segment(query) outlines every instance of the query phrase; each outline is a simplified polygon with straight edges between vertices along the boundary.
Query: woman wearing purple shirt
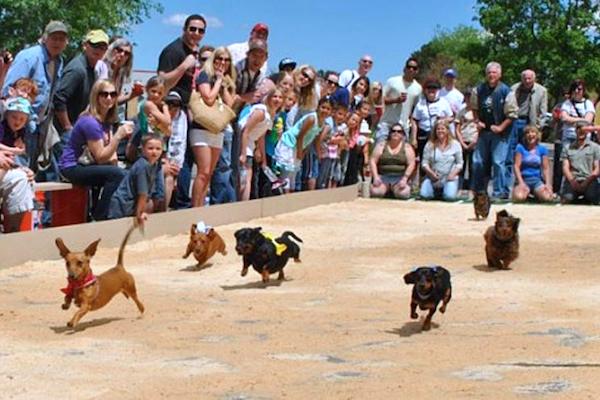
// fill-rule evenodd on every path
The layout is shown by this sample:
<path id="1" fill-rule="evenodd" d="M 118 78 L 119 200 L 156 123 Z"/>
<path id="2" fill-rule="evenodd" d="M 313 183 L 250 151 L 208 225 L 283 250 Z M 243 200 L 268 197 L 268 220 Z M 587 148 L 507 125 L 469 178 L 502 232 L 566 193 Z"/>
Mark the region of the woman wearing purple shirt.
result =
<path id="1" fill-rule="evenodd" d="M 127 138 L 131 135 L 133 128 L 130 124 L 121 125 L 115 133 L 111 135 L 111 125 L 118 121 L 117 112 L 117 100 L 118 94 L 113 83 L 107 80 L 99 80 L 93 85 L 90 96 L 89 106 L 79 117 L 73 129 L 70 140 L 64 149 L 59 165 L 62 175 L 75 185 L 101 187 L 102 191 L 92 215 L 96 221 L 106 219 L 110 200 L 112 195 L 125 175 L 124 171 L 116 165 L 116 151 L 120 140 Z M 86 147 L 91 155 L 91 162 L 86 162 L 81 159 Z"/>

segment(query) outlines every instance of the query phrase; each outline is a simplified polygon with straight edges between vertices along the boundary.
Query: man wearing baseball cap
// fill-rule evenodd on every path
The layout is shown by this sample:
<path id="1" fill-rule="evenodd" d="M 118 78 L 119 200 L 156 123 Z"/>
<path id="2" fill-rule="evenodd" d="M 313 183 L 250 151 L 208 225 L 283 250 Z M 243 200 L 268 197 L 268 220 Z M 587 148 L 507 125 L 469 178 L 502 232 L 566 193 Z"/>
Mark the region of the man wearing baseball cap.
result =
<path id="1" fill-rule="evenodd" d="M 297 64 L 294 60 L 288 57 L 285 57 L 280 61 L 278 66 L 279 72 L 291 72 L 296 68 Z"/>
<path id="2" fill-rule="evenodd" d="M 440 91 L 440 97 L 445 98 L 449 103 L 451 107 L 454 114 L 456 115 L 460 110 L 463 106 L 464 99 L 464 95 L 456 87 L 456 80 L 458 76 L 457 71 L 452 68 L 448 68 L 443 71 L 444 85 Z"/>
<path id="3" fill-rule="evenodd" d="M 233 64 L 236 65 L 237 64 L 246 57 L 249 50 L 250 44 L 253 40 L 261 40 L 266 43 L 268 38 L 269 32 L 268 26 L 264 23 L 255 24 L 250 33 L 249 39 L 245 42 L 235 43 L 227 46 L 231 54 Z M 261 68 L 261 72 L 263 76 L 266 76 L 268 69 L 266 60 L 264 64 Z"/>
<path id="4" fill-rule="evenodd" d="M 83 44 L 83 52 L 70 61 L 66 67 L 62 78 L 53 100 L 55 111 L 55 125 L 60 133 L 69 133 L 80 113 L 88 106 L 91 89 L 96 79 L 95 70 L 96 63 L 103 57 L 107 50 L 109 41 L 108 35 L 102 30 L 98 29 L 89 31 L 85 37 Z M 63 137 L 64 140 L 68 139 L 68 134 L 67 137 Z"/>
<path id="5" fill-rule="evenodd" d="M 57 88 L 63 73 L 63 61 L 62 54 L 68 43 L 68 27 L 61 21 L 50 21 L 45 27 L 39 44 L 24 49 L 17 54 L 8 71 L 2 91 L 3 96 L 8 96 L 8 90 L 18 79 L 27 78 L 34 80 L 38 88 L 38 93 L 32 104 L 33 114 L 29 117 L 33 127 L 26 132 L 25 140 L 29 158 L 33 161 L 37 158 L 37 138 L 40 133 L 40 129 L 48 126 L 43 124 L 47 119 L 53 94 Z"/>

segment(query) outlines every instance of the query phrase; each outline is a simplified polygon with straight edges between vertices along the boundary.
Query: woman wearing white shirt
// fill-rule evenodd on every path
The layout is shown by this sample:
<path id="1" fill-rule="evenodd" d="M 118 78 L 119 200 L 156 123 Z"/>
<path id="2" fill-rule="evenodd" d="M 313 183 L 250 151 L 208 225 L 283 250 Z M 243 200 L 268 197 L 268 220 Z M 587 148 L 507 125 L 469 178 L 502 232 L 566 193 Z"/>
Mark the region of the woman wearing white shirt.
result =
<path id="1" fill-rule="evenodd" d="M 580 79 L 576 79 L 571 84 L 569 90 L 569 99 L 564 101 L 561 107 L 562 135 L 562 144 L 564 148 L 576 141 L 576 123 L 580 121 L 585 122 L 592 123 L 595 115 L 595 110 L 593 104 L 590 100 L 585 98 L 585 82 Z"/>
<path id="2" fill-rule="evenodd" d="M 434 124 L 434 129 L 425 147 L 422 162 L 421 160 L 422 168 L 426 175 L 420 190 L 420 196 L 425 199 L 429 199 L 442 197 L 444 200 L 455 201 L 458 191 L 459 175 L 463 167 L 462 149 L 458 141 L 453 138 L 450 134 L 449 128 L 447 123 L 443 121 L 439 121 Z"/>
<path id="3" fill-rule="evenodd" d="M 246 116 L 240 119 L 239 124 L 241 128 L 241 153 L 239 158 L 241 174 L 240 175 L 240 196 L 242 201 L 249 200 L 252 179 L 253 165 L 253 160 L 257 143 L 259 144 L 258 151 L 260 154 L 260 162 L 262 166 L 266 166 L 266 155 L 264 149 L 264 135 L 272 128 L 275 115 L 281 107 L 283 103 L 283 91 L 279 88 L 273 88 L 267 95 L 263 103 L 259 103 L 252 106 Z"/>

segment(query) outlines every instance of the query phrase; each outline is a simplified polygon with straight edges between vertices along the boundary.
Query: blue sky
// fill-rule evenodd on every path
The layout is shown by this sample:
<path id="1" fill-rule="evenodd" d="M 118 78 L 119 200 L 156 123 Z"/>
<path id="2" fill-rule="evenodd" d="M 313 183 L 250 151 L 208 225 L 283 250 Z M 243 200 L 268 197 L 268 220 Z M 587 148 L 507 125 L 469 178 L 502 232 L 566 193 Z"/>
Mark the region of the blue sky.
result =
<path id="1" fill-rule="evenodd" d="M 418 0 L 412 1 L 375 0 L 359 1 L 295 0 L 223 0 L 201 1 L 170 0 L 162 2 L 165 11 L 161 14 L 155 13 L 149 20 L 133 28 L 130 37 L 136 44 L 134 68 L 156 70 L 158 56 L 163 47 L 180 35 L 185 16 L 197 12 L 208 18 L 208 30 L 201 44 L 226 45 L 247 40 L 252 26 L 258 22 L 267 23 L 270 28 L 269 42 L 269 69 L 276 69 L 280 58 L 291 57 L 301 63 L 308 63 L 319 69 L 331 69 L 340 71 L 349 68 L 356 68 L 358 59 L 365 53 L 371 54 L 375 62 L 370 75 L 372 79 L 385 81 L 389 77 L 401 73 L 404 62 L 409 55 L 431 39 L 439 28 L 452 29 L 461 24 L 474 26 L 474 0 Z"/>

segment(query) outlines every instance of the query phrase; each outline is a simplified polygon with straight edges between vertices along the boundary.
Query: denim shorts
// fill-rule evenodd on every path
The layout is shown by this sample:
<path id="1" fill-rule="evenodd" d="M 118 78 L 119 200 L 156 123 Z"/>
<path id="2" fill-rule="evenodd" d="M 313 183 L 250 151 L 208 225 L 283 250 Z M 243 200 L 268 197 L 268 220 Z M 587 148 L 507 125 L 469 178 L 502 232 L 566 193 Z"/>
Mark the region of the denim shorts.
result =
<path id="1" fill-rule="evenodd" d="M 531 192 L 533 192 L 542 186 L 544 183 L 541 178 L 541 177 L 537 176 L 533 176 L 531 177 L 523 177 L 524 182 L 529 188 Z"/>

